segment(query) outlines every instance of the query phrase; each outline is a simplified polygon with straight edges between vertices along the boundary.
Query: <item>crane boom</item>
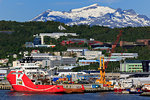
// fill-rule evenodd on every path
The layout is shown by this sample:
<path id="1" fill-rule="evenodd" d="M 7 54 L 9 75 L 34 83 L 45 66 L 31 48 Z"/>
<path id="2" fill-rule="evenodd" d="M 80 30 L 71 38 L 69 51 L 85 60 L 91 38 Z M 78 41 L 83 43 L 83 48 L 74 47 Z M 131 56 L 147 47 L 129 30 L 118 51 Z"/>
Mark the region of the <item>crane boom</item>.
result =
<path id="1" fill-rule="evenodd" d="M 100 71 L 100 79 L 97 79 L 96 82 L 98 82 L 100 84 L 106 84 L 110 85 L 111 83 L 110 82 L 106 82 L 105 75 L 105 70 L 107 67 L 109 61 L 112 54 L 111 53 L 113 53 L 116 46 L 119 40 L 122 35 L 122 31 L 119 31 L 121 32 L 117 35 L 117 39 L 114 44 L 114 45 L 111 50 L 111 52 L 109 55 L 109 59 L 105 65 L 104 58 L 105 57 L 100 57 L 99 69 Z"/>
<path id="2" fill-rule="evenodd" d="M 120 32 L 117 36 L 117 38 L 113 46 L 112 47 L 111 51 L 109 55 L 109 58 L 105 65 L 107 69 L 107 66 L 112 55 L 112 54 L 114 51 L 116 47 L 118 42 L 119 42 L 119 40 L 122 35 L 122 30 L 120 30 Z"/>

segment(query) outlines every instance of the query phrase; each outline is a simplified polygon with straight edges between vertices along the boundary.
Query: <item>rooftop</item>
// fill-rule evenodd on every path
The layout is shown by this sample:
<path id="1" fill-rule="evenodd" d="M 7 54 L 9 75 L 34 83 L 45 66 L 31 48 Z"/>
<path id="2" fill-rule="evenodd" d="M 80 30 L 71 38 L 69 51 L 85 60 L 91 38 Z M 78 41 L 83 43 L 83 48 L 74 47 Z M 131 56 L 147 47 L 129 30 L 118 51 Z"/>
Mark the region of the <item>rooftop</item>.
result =
<path id="1" fill-rule="evenodd" d="M 86 47 L 69 47 L 66 49 L 89 49 Z"/>
<path id="2" fill-rule="evenodd" d="M 124 62 L 129 63 L 142 63 L 142 60 L 127 60 Z"/>

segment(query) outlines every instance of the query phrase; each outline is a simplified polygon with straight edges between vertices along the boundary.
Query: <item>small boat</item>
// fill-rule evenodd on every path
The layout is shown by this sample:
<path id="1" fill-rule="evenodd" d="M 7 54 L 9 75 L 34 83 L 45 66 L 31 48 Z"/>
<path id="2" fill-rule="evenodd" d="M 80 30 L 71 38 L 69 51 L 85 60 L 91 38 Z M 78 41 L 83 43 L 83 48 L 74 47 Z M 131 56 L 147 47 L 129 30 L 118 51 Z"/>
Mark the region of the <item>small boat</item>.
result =
<path id="1" fill-rule="evenodd" d="M 15 91 L 30 92 L 41 92 L 56 93 L 60 93 L 65 92 L 65 90 L 62 85 L 35 85 L 26 75 L 23 71 L 12 71 L 7 75 L 7 79 L 12 86 L 13 89 L 11 90 Z"/>
<path id="2" fill-rule="evenodd" d="M 120 93 L 125 94 L 129 94 L 129 92 L 130 91 L 124 90 Z"/>
<path id="3" fill-rule="evenodd" d="M 136 88 L 138 89 L 134 88 L 131 88 L 129 92 L 131 94 L 140 94 L 144 92 L 140 90 L 142 89 Z"/>
<path id="4" fill-rule="evenodd" d="M 144 84 L 143 88 L 142 86 L 142 91 L 145 92 L 150 92 L 150 84 Z"/>
<path id="5" fill-rule="evenodd" d="M 121 92 L 126 90 L 126 89 L 118 85 L 114 85 L 114 92 L 119 93 L 123 93 Z"/>

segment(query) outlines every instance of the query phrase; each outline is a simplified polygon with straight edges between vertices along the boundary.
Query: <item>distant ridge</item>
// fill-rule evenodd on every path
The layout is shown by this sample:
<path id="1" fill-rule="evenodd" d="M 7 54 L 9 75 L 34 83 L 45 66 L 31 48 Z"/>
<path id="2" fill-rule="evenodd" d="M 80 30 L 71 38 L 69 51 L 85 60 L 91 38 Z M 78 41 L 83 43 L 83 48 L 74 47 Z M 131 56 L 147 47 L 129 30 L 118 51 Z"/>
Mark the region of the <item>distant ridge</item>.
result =
<path id="1" fill-rule="evenodd" d="M 132 9 L 126 10 L 122 10 L 121 8 L 115 9 L 109 7 L 99 6 L 98 4 L 94 4 L 89 6 L 76 9 L 73 9 L 68 12 L 54 11 L 50 10 L 50 9 L 40 14 L 31 20 L 32 21 L 58 21 L 64 23 L 68 25 L 78 25 L 82 24 L 93 25 L 105 26 L 113 28 L 114 27 L 125 27 L 130 26 L 134 27 L 143 26 L 150 26 L 150 20 L 147 16 L 138 14 Z"/>

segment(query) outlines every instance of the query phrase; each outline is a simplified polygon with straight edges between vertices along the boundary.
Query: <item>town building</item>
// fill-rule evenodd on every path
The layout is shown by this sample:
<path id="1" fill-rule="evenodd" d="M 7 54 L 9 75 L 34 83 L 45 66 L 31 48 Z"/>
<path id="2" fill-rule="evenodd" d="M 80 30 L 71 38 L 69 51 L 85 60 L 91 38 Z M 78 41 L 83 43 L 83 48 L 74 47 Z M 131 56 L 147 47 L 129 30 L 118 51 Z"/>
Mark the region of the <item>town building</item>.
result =
<path id="1" fill-rule="evenodd" d="M 0 64 L 4 64 L 8 63 L 9 59 L 0 59 Z"/>
<path id="2" fill-rule="evenodd" d="M 13 54 L 13 58 L 17 58 L 17 54 Z"/>
<path id="3" fill-rule="evenodd" d="M 33 44 L 36 45 L 41 45 L 41 38 L 38 36 L 36 36 L 33 41 Z"/>
<path id="4" fill-rule="evenodd" d="M 143 70 L 142 61 L 140 60 L 127 60 L 125 61 L 123 62 L 125 63 L 121 63 L 120 66 L 120 71 L 123 72 L 143 72 Z"/>
<path id="5" fill-rule="evenodd" d="M 102 57 L 102 51 L 84 51 L 84 56 L 81 56 L 87 59 L 98 59 L 101 55 Z"/>
<path id="6" fill-rule="evenodd" d="M 113 62 L 117 61 L 121 61 L 122 59 L 122 57 L 112 56 L 110 57 L 104 57 L 104 61 L 106 62 L 109 61 Z"/>
<path id="7" fill-rule="evenodd" d="M 87 60 L 83 60 L 85 59 L 79 60 L 79 66 L 84 66 L 89 65 L 95 63 L 99 63 L 100 59 L 98 58 L 95 60 L 89 60 L 91 59 Z M 104 57 L 104 61 L 106 62 L 110 62 L 108 61 L 112 62 L 121 61 L 123 59 L 120 57 Z"/>
<path id="8" fill-rule="evenodd" d="M 61 60 L 61 65 L 76 65 L 76 58 L 68 57 L 62 57 Z"/>
<path id="9" fill-rule="evenodd" d="M 62 36 L 69 36 L 67 35 L 75 36 L 79 36 L 75 33 L 63 33 L 58 32 L 54 33 L 40 33 L 39 35 L 41 39 L 41 43 L 43 46 L 44 42 L 44 38 L 45 36 L 49 36 L 49 37 L 57 39 L 61 37 Z"/>
<path id="10" fill-rule="evenodd" d="M 96 41 L 93 39 L 88 40 L 86 39 L 69 39 L 67 40 L 63 40 L 61 43 L 61 45 L 65 46 L 63 45 L 76 44 L 81 45 L 82 44 L 86 44 L 90 46 L 93 45 L 103 45 L 103 42 L 97 41 Z"/>
<path id="11" fill-rule="evenodd" d="M 139 43 L 143 43 L 145 45 L 150 45 L 150 39 L 137 39 L 138 44 Z"/>
<path id="12" fill-rule="evenodd" d="M 34 54 L 40 53 L 40 51 L 38 50 L 32 50 L 31 53 Z"/>
<path id="13" fill-rule="evenodd" d="M 26 48 L 30 48 L 34 47 L 34 44 L 31 42 L 26 42 L 25 45 Z"/>
<path id="14" fill-rule="evenodd" d="M 75 66 L 76 64 L 76 58 L 68 57 L 54 56 L 50 54 L 41 53 L 35 54 L 32 53 L 30 57 L 26 56 L 24 59 L 16 60 L 18 61 L 13 61 L 13 67 L 18 66 L 19 66 L 23 63 L 35 63 L 36 65 L 41 67 L 42 68 L 51 68 L 55 67 L 59 68 L 59 66 Z"/>
<path id="15" fill-rule="evenodd" d="M 111 53 L 111 57 L 121 57 L 122 59 L 131 58 L 137 58 L 138 57 L 138 53 Z"/>
<path id="16" fill-rule="evenodd" d="M 9 85 L 9 82 L 7 80 L 7 78 L 6 78 L 9 72 L 8 69 L 10 68 L 6 67 L 0 67 L 0 84 L 2 85 L 6 84 L 4 85 Z"/>
<path id="17" fill-rule="evenodd" d="M 31 54 L 31 57 L 34 59 L 44 59 L 57 60 L 61 60 L 61 56 L 53 56 L 52 54 L 44 53 L 39 53 L 37 54 Z"/>
<path id="18" fill-rule="evenodd" d="M 143 60 L 142 62 L 143 68 L 143 72 L 150 72 L 150 60 Z"/>
<path id="19" fill-rule="evenodd" d="M 89 65 L 95 63 L 97 63 L 98 62 L 99 64 L 99 60 L 79 60 L 79 66 L 84 66 Z"/>
<path id="20" fill-rule="evenodd" d="M 70 39 L 66 40 L 63 40 L 61 43 L 61 45 L 64 45 L 62 46 L 72 44 L 76 44 L 80 45 L 86 43 L 87 45 L 87 40 L 85 39 Z"/>
<path id="21" fill-rule="evenodd" d="M 81 55 L 84 55 L 85 51 L 88 51 L 88 48 L 86 47 L 69 47 L 68 49 L 67 47 L 67 52 L 76 53 L 81 53 Z"/>

